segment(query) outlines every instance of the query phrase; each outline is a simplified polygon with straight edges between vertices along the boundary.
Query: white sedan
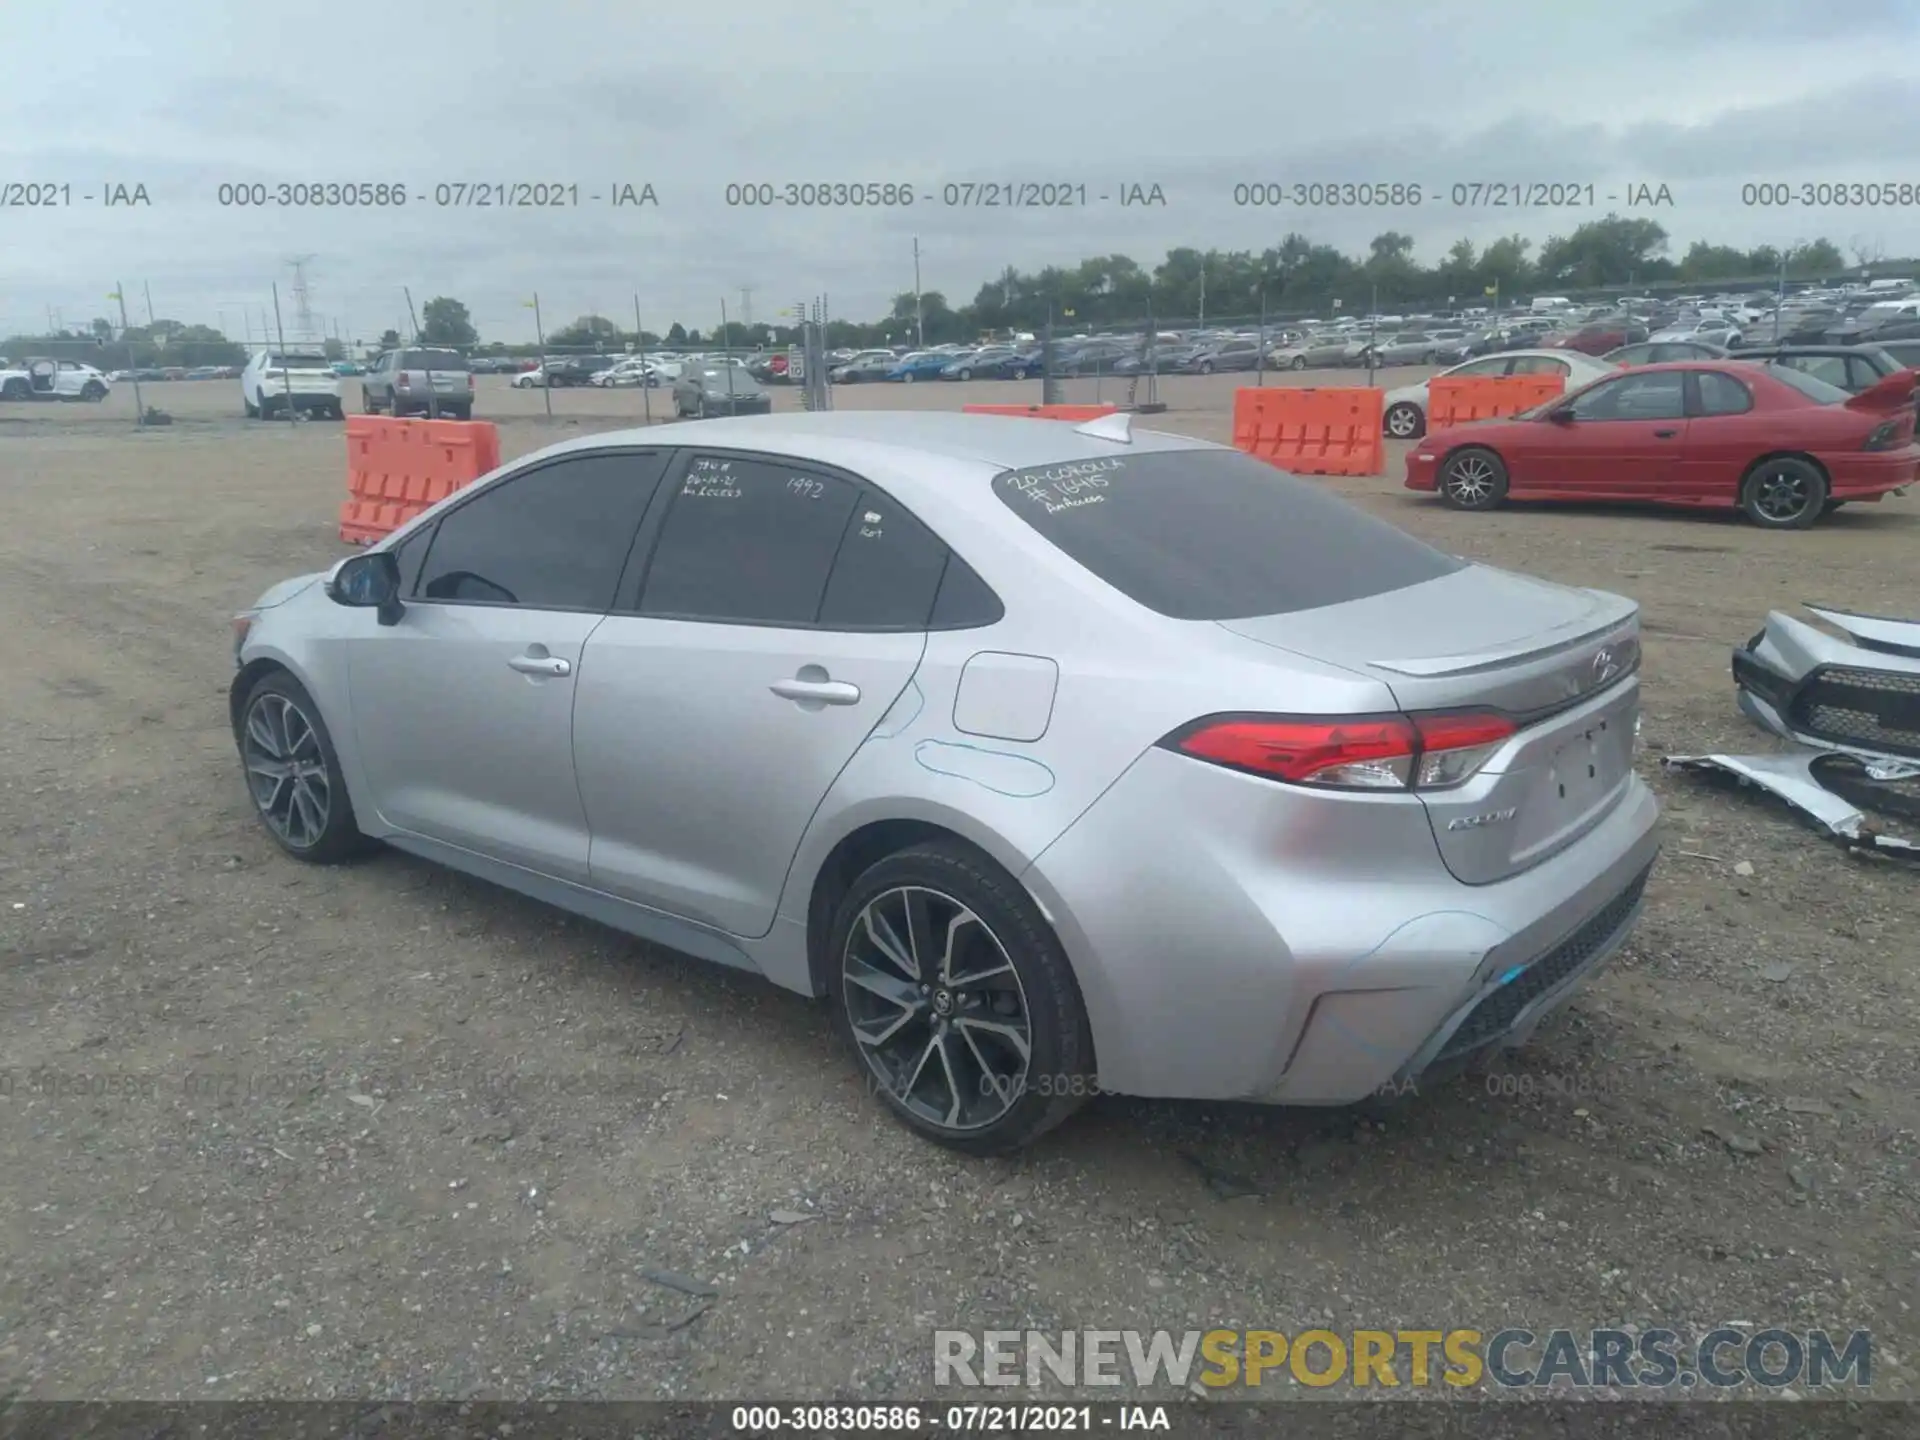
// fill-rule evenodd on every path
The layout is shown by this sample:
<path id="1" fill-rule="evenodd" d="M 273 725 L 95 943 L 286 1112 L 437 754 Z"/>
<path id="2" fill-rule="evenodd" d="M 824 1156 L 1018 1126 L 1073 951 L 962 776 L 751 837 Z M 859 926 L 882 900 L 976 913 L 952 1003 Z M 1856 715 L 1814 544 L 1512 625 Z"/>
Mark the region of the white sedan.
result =
<path id="1" fill-rule="evenodd" d="M 1519 350 L 1480 357 L 1441 372 L 1429 380 L 1442 378 L 1553 374 L 1562 376 L 1568 391 L 1619 369 L 1611 363 L 1574 350 Z M 1384 397 L 1383 428 L 1386 435 L 1398 439 L 1415 439 L 1425 434 L 1428 423 L 1428 380 L 1388 391 Z"/>
<path id="2" fill-rule="evenodd" d="M 680 367 L 672 362 L 636 359 L 623 361 L 607 370 L 599 372 L 590 377 L 590 384 L 602 387 L 655 387 L 670 383 L 679 377 Z"/>
<path id="3" fill-rule="evenodd" d="M 548 381 L 544 367 L 536 367 L 535 369 L 517 372 L 510 381 L 512 388 L 528 389 L 545 387 Z"/>
<path id="4" fill-rule="evenodd" d="M 0 369 L 0 401 L 52 400 L 98 402 L 105 399 L 111 387 L 107 374 L 94 367 L 75 361 L 41 358 L 26 360 Z"/>

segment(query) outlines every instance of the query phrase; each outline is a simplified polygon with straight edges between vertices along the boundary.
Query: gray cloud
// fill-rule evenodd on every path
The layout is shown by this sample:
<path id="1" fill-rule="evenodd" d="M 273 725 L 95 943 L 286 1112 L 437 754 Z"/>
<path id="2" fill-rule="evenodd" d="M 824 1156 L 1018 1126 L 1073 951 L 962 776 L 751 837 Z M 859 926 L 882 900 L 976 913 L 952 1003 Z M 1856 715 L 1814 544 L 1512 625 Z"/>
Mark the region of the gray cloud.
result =
<path id="1" fill-rule="evenodd" d="M 487 335 L 529 336 L 533 292 L 551 324 L 594 310 L 628 317 L 637 292 L 649 324 L 710 324 L 750 286 L 758 316 L 824 291 L 839 315 L 874 316 L 912 282 L 916 237 L 924 284 L 962 302 L 1010 263 L 1025 269 L 1119 251 L 1151 265 L 1174 245 L 1258 250 L 1294 230 L 1354 252 L 1384 228 L 1413 234 L 1421 258 L 1518 230 L 1538 240 L 1614 209 L 1658 219 L 1680 249 L 1696 237 L 1748 245 L 1822 234 L 1920 253 L 1920 208 L 1822 212 L 1742 206 L 1742 182 L 1856 179 L 1919 183 L 1920 86 L 1895 59 L 1920 41 L 1920 8 L 1901 2 L 1831 13 L 1801 4 L 1556 6 L 1471 0 L 1333 7 L 1301 0 L 1157 3 L 847 3 L 801 10 L 779 0 L 689 10 L 551 1 L 490 7 L 470 24 L 365 0 L 333 0 L 321 24 L 264 10 L 243 27 L 215 0 L 172 0 L 163 13 L 127 0 L 98 0 L 84 9 L 28 7 L 0 57 L 0 182 L 146 183 L 153 205 L 137 212 L 90 205 L 8 212 L 0 268 L 0 330 L 99 313 L 114 280 L 151 284 L 159 312 L 196 320 L 268 304 L 293 255 L 310 255 L 315 308 L 356 334 L 376 333 L 431 293 L 461 296 Z M 244 209 L 218 203 L 221 184 L 364 181 L 405 184 L 411 200 L 400 210 Z M 727 184 L 753 181 L 905 184 L 917 203 L 888 211 L 728 206 Z M 1400 209 L 1236 206 L 1234 185 L 1257 181 L 1419 183 L 1423 203 Z M 525 180 L 579 185 L 579 206 L 526 212 L 436 205 L 436 184 Z M 1454 205 L 1454 183 L 1537 180 L 1595 187 L 1593 208 L 1535 211 Z M 1087 208 L 1030 210 L 945 205 L 945 186 L 997 181 L 1085 185 Z M 622 209 L 585 197 L 651 183 L 658 208 Z M 1164 207 L 1125 207 L 1097 196 L 1158 183 Z M 1673 204 L 1630 211 L 1630 186 L 1665 184 Z"/>

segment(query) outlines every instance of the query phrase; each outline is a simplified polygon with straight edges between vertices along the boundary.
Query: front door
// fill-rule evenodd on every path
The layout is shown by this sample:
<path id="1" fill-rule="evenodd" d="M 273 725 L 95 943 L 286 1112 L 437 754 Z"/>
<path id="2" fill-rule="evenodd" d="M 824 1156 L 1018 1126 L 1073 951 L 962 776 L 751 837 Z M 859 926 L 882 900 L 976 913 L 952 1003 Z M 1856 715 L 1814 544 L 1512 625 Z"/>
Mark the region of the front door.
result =
<path id="1" fill-rule="evenodd" d="M 397 625 L 372 624 L 349 645 L 349 682 L 356 740 L 378 815 L 397 828 L 560 878 L 586 881 L 589 831 L 573 763 L 573 713 L 587 639 L 604 619 L 639 523 L 665 465 L 660 452 L 601 451 L 562 457 L 486 486 L 439 520 Z"/>
<path id="2" fill-rule="evenodd" d="M 1542 440 L 1523 480 L 1516 478 L 1515 487 L 1543 493 L 1625 499 L 1661 495 L 1679 467 L 1687 430 L 1684 371 L 1637 371 L 1593 386 L 1562 407 L 1567 420 L 1541 422 Z"/>

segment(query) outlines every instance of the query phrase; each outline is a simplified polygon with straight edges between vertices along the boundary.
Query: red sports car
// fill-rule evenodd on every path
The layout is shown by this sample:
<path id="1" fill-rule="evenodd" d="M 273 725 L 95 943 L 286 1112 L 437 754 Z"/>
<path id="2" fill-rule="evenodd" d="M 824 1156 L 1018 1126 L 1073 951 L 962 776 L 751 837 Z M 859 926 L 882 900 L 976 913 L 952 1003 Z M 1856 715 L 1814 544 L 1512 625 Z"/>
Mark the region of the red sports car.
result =
<path id="1" fill-rule="evenodd" d="M 1805 528 L 1836 506 L 1854 500 L 1875 501 L 1920 479 L 1920 445 L 1915 444 L 1915 370 L 1899 371 L 1855 396 L 1798 371 L 1755 362 L 1706 361 L 1653 365 L 1598 379 L 1547 404 L 1508 419 L 1461 424 L 1429 432 L 1408 454 L 1406 488 L 1439 493 L 1455 509 L 1488 510 L 1508 500 L 1630 501 L 1743 510 L 1754 523 L 1770 528 Z"/>

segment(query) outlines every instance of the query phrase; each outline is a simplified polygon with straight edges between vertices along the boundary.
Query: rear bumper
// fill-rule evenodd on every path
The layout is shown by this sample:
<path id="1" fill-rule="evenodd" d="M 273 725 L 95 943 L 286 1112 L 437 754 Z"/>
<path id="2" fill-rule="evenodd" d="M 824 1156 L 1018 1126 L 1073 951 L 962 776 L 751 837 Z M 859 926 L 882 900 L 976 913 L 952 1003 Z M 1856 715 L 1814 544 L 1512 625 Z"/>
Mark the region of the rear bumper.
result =
<path id="1" fill-rule="evenodd" d="M 1658 850 L 1656 801 L 1642 780 L 1630 778 L 1611 812 L 1570 847 L 1508 880 L 1469 887 L 1451 877 L 1413 797 L 1335 797 L 1292 791 L 1276 804 L 1272 783 L 1156 752 L 1143 758 L 1022 876 L 1050 916 L 1074 966 L 1091 1019 L 1101 1089 L 1145 1096 L 1325 1105 L 1353 1103 L 1457 1058 L 1458 1044 L 1478 1050 L 1521 1040 L 1619 948 L 1638 917 L 1640 888 Z"/>
<path id="2" fill-rule="evenodd" d="M 1829 476 L 1831 499 L 1877 499 L 1889 492 L 1914 484 L 1920 477 L 1920 446 L 1911 445 L 1901 450 L 1823 456 Z"/>

